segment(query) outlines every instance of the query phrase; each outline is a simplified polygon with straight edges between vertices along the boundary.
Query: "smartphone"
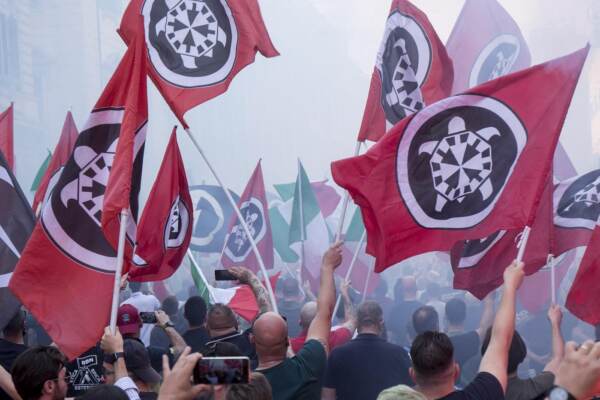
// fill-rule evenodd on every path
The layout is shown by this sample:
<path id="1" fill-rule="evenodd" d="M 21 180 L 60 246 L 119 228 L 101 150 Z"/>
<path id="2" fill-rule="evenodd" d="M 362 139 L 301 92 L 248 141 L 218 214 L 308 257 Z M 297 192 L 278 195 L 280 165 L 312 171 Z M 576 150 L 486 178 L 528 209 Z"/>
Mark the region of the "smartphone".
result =
<path id="1" fill-rule="evenodd" d="M 157 321 L 156 314 L 153 312 L 140 312 L 139 315 L 142 322 L 148 324 L 155 324 Z"/>
<path id="2" fill-rule="evenodd" d="M 238 279 L 229 271 L 224 269 L 225 270 L 215 270 L 215 280 L 218 281 L 233 281 Z"/>
<path id="3" fill-rule="evenodd" d="M 223 385 L 236 384 L 245 384 L 249 383 L 250 365 L 250 361 L 248 357 L 207 357 L 200 360 L 194 369 L 193 375 L 195 384 Z"/>

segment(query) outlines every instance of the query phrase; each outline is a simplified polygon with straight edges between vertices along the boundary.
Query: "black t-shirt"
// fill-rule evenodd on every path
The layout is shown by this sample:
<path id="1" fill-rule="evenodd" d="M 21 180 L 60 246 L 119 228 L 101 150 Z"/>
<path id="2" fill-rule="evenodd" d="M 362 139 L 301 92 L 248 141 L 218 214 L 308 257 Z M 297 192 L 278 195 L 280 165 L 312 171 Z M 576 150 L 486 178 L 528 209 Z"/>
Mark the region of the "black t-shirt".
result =
<path id="1" fill-rule="evenodd" d="M 412 314 L 420 307 L 424 305 L 420 302 L 415 300 L 411 300 L 407 301 L 402 301 L 393 306 L 390 312 L 385 320 L 387 328 L 394 334 L 394 339 L 396 343 L 407 347 L 409 344 L 407 340 L 407 324 L 412 322 Z"/>
<path id="2" fill-rule="evenodd" d="M 475 330 L 461 334 L 454 335 L 450 334 L 449 336 L 454 348 L 454 359 L 459 365 L 462 368 L 467 361 L 480 352 L 480 339 L 478 334 Z"/>
<path id="3" fill-rule="evenodd" d="M 139 395 L 140 399 L 143 400 L 157 400 L 158 398 L 158 394 L 154 392 L 140 392 Z"/>
<path id="4" fill-rule="evenodd" d="M 17 344 L 0 338 L 0 365 L 9 373 L 16 358 L 28 348 L 27 346 L 21 344 Z M 1 389 L 0 390 L 0 400 L 11 400 L 12 398 Z"/>
<path id="5" fill-rule="evenodd" d="M 497 400 L 503 400 L 505 399 L 503 390 L 501 384 L 494 375 L 486 372 L 480 372 L 470 384 L 463 391 L 456 391 L 437 400 Z"/>
<path id="6" fill-rule="evenodd" d="M 83 395 L 88 390 L 100 384 L 104 383 L 103 370 L 103 352 L 99 346 L 94 346 L 65 366 L 69 375 L 68 391 L 67 396 L 72 397 Z"/>
<path id="7" fill-rule="evenodd" d="M 349 399 L 364 400 L 375 400 L 381 391 L 387 388 L 401 384 L 409 385 L 413 384 L 408 372 L 411 363 L 408 354 L 404 348 L 390 343 L 373 334 L 359 334 L 356 338 L 346 344 L 336 348 L 331 352 L 325 376 L 324 387 L 336 389 L 336 398 L 343 400 Z"/>
<path id="8" fill-rule="evenodd" d="M 199 328 L 195 328 L 187 330 L 182 336 L 185 341 L 187 345 L 191 347 L 192 352 L 201 352 L 206 344 L 210 339 L 209 335 L 205 328 L 201 327 Z"/>

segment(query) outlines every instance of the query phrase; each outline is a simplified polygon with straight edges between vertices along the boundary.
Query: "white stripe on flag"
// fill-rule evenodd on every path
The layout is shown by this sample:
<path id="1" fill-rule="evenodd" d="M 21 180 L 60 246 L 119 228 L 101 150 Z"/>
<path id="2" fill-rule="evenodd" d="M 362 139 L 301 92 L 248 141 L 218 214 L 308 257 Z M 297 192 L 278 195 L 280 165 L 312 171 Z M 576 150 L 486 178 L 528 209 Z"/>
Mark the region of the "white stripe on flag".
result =
<path id="1" fill-rule="evenodd" d="M 9 282 L 12 275 L 12 272 L 8 273 L 0 275 L 0 288 L 8 287 Z"/>
<path id="2" fill-rule="evenodd" d="M 18 258 L 20 258 L 20 254 L 3 228 L 0 225 L 0 241 L 2 241 L 13 253 Z"/>

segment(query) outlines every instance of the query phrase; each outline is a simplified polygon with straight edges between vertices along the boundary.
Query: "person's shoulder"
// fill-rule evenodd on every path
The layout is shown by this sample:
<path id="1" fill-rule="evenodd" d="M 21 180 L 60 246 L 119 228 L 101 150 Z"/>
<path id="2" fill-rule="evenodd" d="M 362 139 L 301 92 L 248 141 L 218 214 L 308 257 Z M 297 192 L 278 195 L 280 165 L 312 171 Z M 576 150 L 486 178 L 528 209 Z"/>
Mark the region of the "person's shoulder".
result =
<path id="1" fill-rule="evenodd" d="M 499 380 L 492 374 L 488 372 L 479 372 L 475 377 L 473 381 L 466 386 L 463 392 L 469 395 L 469 398 L 483 398 L 491 400 L 498 399 L 504 399 L 504 390 Z"/>

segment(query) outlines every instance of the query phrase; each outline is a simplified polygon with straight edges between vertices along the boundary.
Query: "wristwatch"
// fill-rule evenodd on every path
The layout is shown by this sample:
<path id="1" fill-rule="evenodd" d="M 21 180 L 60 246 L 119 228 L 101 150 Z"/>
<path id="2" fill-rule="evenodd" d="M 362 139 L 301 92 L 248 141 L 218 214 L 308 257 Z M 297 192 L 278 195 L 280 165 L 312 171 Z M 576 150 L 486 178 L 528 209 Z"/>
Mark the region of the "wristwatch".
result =
<path id="1" fill-rule="evenodd" d="M 554 386 L 549 392 L 548 397 L 549 400 L 576 400 L 576 398 L 565 389 L 562 387 L 558 386 Z"/>
<path id="2" fill-rule="evenodd" d="M 170 321 L 169 321 L 163 325 L 160 326 L 164 329 L 169 328 L 169 327 L 174 328 L 175 325 Z"/>
<path id="3" fill-rule="evenodd" d="M 112 354 L 111 354 L 108 356 L 111 364 L 112 364 L 116 363 L 119 358 L 124 358 L 124 352 L 117 352 Z"/>

